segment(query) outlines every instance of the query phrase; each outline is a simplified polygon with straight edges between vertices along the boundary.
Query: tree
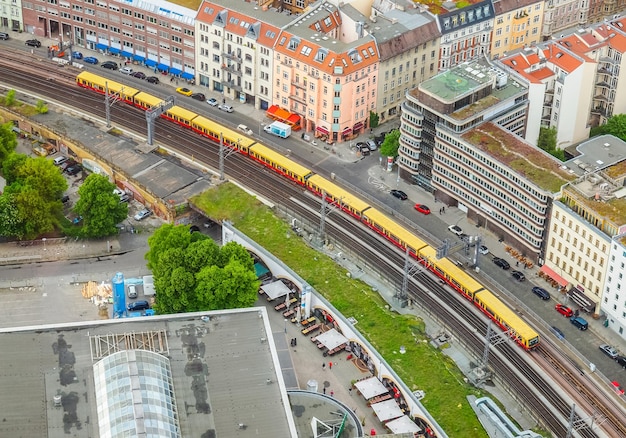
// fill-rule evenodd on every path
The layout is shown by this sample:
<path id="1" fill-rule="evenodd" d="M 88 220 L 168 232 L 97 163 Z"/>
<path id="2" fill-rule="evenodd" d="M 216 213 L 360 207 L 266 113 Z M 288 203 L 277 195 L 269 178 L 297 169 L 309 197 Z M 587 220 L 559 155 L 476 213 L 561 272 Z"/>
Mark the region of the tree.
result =
<path id="1" fill-rule="evenodd" d="M 380 151 L 381 155 L 391 157 L 397 157 L 398 155 L 400 132 L 397 128 L 387 134 L 381 146 Z"/>
<path id="2" fill-rule="evenodd" d="M 67 188 L 67 182 L 51 161 L 41 157 L 24 159 L 17 154 L 12 154 L 3 167 L 8 170 L 10 183 L 5 189 L 5 195 L 11 195 L 18 212 L 19 224 L 19 232 L 15 234 L 30 239 L 53 230 L 62 214 L 62 204 L 60 200 L 62 194 Z"/>
<path id="3" fill-rule="evenodd" d="M 13 88 L 7 92 L 4 101 L 5 106 L 10 107 L 14 105 L 16 101 L 16 92 Z"/>
<path id="4" fill-rule="evenodd" d="M 22 238 L 22 230 L 20 226 L 19 211 L 15 203 L 13 195 L 5 194 L 0 195 L 0 235 L 7 237 L 13 237 Z"/>
<path id="5" fill-rule="evenodd" d="M 557 130 L 554 128 L 540 127 L 540 131 L 537 142 L 537 146 L 541 149 L 549 153 L 556 150 Z"/>
<path id="6" fill-rule="evenodd" d="M 119 196 L 112 191 L 117 187 L 109 181 L 107 177 L 96 174 L 90 174 L 78 190 L 79 199 L 76 203 L 74 210 L 77 214 L 83 217 L 81 234 L 86 237 L 102 237 L 112 235 L 117 233 L 116 225 L 124 220 L 128 214 L 128 204 L 120 202 Z"/>
<path id="7" fill-rule="evenodd" d="M 23 165 L 29 157 L 26 154 L 12 153 L 2 162 L 3 174 L 7 185 L 11 184 L 17 180 L 17 169 Z"/>
<path id="8" fill-rule="evenodd" d="M 39 114 L 44 114 L 48 113 L 48 107 L 42 99 L 39 99 L 36 104 L 36 109 Z"/>
<path id="9" fill-rule="evenodd" d="M 620 114 L 611 117 L 603 127 L 593 132 L 600 134 L 609 134 L 617 137 L 625 141 L 626 141 L 626 114 Z"/>
<path id="10" fill-rule="evenodd" d="M 15 133 L 12 129 L 14 124 L 10 123 L 11 122 L 0 125 L 0 164 L 2 164 L 6 158 L 12 154 L 15 150 L 17 146 L 17 137 Z"/>
<path id="11" fill-rule="evenodd" d="M 369 124 L 371 129 L 375 129 L 379 124 L 379 118 L 378 114 L 372 111 L 370 111 L 370 115 L 369 119 L 370 123 Z"/>
<path id="12" fill-rule="evenodd" d="M 158 298 L 154 306 L 157 313 L 172 313 L 233 308 L 252 305 L 257 300 L 258 283 L 252 258 L 242 246 L 231 242 L 220 248 L 217 244 L 201 233 L 190 233 L 188 226 L 180 225 L 176 226 L 167 224 L 160 227 L 148 240 L 150 248 L 146 256 L 148 266 L 152 271 Z"/>

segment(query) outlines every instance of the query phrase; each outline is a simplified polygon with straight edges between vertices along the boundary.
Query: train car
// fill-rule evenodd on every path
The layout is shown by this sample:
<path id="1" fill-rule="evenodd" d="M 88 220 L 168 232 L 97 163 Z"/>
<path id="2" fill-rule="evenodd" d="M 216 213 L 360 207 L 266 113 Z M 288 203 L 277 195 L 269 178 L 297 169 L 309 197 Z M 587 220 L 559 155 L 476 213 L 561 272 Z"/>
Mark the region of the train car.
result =
<path id="1" fill-rule="evenodd" d="M 308 177 L 312 174 L 311 170 L 285 157 L 281 154 L 263 145 L 257 143 L 249 147 L 249 156 L 255 160 L 268 167 L 270 167 L 277 172 L 298 183 L 304 185 Z"/>
<path id="2" fill-rule="evenodd" d="M 230 129 L 201 115 L 199 115 L 191 121 L 191 128 L 196 132 L 218 143 L 220 142 L 220 133 L 224 139 L 224 144 L 234 149 L 239 149 L 242 153 L 247 154 L 250 146 L 254 144 L 255 140 L 245 136 L 241 132 Z"/>
<path id="3" fill-rule="evenodd" d="M 86 71 L 85 71 L 76 76 L 76 81 L 79 86 L 95 91 L 101 94 L 105 94 L 106 90 L 111 94 L 116 94 L 127 103 L 133 105 L 133 99 L 135 95 L 139 93 L 139 90 L 112 80 L 97 75 Z"/>
<path id="4" fill-rule="evenodd" d="M 392 220 L 382 212 L 372 207 L 363 212 L 362 221 L 376 232 L 383 235 L 393 243 L 405 250 L 408 248 L 411 256 L 417 258 L 419 250 L 428 244 L 416 236 L 408 230 Z"/>
<path id="5" fill-rule="evenodd" d="M 436 259 L 436 249 L 431 246 L 425 246 L 419 250 L 419 257 L 423 260 L 425 265 L 438 276 L 443 279 L 449 284 L 459 291 L 463 293 L 468 299 L 473 300 L 476 293 L 484 289 L 483 285 L 464 271 L 453 262 L 447 258 Z"/>
<path id="6" fill-rule="evenodd" d="M 335 205 L 360 220 L 363 213 L 367 208 L 370 208 L 369 204 L 361 200 L 361 199 L 319 175 L 314 174 L 307 179 L 306 186 L 315 193 L 320 196 L 322 196 L 322 192 L 325 192 L 326 200 L 334 205 Z"/>
<path id="7" fill-rule="evenodd" d="M 134 97 L 133 101 L 134 105 L 142 109 L 150 109 L 158 106 L 163 103 L 163 99 L 154 96 L 145 92 L 138 92 Z"/>
<path id="8" fill-rule="evenodd" d="M 484 290 L 475 294 L 474 300 L 478 307 L 484 312 L 503 329 L 509 331 L 510 337 L 527 350 L 531 350 L 539 345 L 540 341 L 538 333 L 488 290 Z"/>
<path id="9" fill-rule="evenodd" d="M 186 109 L 179 106 L 173 106 L 164 113 L 162 116 L 182 126 L 187 128 L 191 128 L 192 120 L 198 116 L 195 112 Z"/>

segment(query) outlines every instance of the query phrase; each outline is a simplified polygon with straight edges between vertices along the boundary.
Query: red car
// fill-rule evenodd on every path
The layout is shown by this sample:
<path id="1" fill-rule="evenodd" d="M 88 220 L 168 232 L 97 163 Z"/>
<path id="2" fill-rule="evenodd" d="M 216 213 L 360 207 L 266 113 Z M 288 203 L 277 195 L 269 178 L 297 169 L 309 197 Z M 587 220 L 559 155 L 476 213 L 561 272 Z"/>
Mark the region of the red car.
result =
<path id="1" fill-rule="evenodd" d="M 419 212 L 426 215 L 430 214 L 431 212 L 429 207 L 425 205 L 421 204 L 415 204 L 414 208 Z"/>
<path id="2" fill-rule="evenodd" d="M 571 308 L 561 304 L 556 304 L 555 306 L 555 310 L 561 314 L 566 317 L 571 317 L 575 314 L 574 313 Z"/>

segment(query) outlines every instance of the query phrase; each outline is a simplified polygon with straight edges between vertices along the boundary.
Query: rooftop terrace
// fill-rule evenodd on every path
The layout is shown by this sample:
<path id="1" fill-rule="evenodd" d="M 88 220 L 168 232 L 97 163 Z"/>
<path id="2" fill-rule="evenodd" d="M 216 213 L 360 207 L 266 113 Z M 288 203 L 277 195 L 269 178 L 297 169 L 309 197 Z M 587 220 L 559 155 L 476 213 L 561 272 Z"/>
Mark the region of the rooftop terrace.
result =
<path id="1" fill-rule="evenodd" d="M 463 139 L 513 170 L 542 189 L 552 193 L 558 193 L 564 184 L 575 179 L 575 176 L 564 170 L 556 159 L 541 150 L 530 145 L 520 138 L 492 123 L 485 123 L 469 131 L 462 136 Z"/>

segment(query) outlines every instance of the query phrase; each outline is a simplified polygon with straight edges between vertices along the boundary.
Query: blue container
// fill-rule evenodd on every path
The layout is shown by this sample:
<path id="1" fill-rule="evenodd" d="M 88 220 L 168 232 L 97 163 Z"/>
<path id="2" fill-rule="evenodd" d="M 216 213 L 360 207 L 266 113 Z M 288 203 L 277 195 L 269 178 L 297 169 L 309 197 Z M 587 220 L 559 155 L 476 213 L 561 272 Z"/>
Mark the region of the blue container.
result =
<path id="1" fill-rule="evenodd" d="M 126 307 L 125 284 L 123 273 L 119 272 L 112 278 L 113 307 L 113 318 L 119 318 L 124 316 L 126 311 Z"/>

